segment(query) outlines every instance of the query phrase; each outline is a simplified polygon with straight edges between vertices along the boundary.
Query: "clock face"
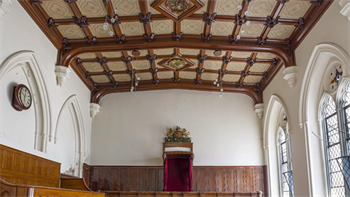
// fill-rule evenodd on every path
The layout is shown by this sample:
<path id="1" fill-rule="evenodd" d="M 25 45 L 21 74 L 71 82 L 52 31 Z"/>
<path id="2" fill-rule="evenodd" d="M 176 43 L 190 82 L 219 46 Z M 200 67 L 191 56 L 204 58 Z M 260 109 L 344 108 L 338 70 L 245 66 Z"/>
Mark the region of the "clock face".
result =
<path id="1" fill-rule="evenodd" d="M 26 86 L 22 86 L 18 91 L 18 97 L 20 104 L 26 108 L 29 108 L 32 102 L 32 98 L 31 94 L 29 90 Z"/>

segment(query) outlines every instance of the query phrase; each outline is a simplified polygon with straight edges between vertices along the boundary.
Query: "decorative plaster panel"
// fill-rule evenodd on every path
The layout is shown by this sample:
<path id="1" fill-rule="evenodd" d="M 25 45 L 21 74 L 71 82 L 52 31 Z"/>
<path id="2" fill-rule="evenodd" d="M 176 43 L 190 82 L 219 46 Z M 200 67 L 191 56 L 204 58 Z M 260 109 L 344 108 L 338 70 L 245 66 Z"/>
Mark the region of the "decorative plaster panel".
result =
<path id="1" fill-rule="evenodd" d="M 238 75 L 226 74 L 225 76 L 224 74 L 223 80 L 226 81 L 231 82 L 235 82 L 239 80 L 240 79 L 240 75 Z"/>
<path id="2" fill-rule="evenodd" d="M 244 83 L 257 83 L 261 81 L 262 77 L 260 76 L 247 76 L 246 78 L 245 76 Z"/>
<path id="3" fill-rule="evenodd" d="M 196 35 L 203 33 L 204 23 L 203 21 L 199 20 L 183 20 L 181 23 L 181 28 L 183 33 L 186 34 L 198 34 Z"/>
<path id="4" fill-rule="evenodd" d="M 220 0 L 216 1 L 216 13 L 219 15 L 233 15 L 238 14 L 238 7 L 241 3 L 243 1 L 239 0 Z"/>
<path id="5" fill-rule="evenodd" d="M 230 71 L 241 71 L 245 68 L 246 64 L 247 63 L 235 62 L 230 62 L 227 66 L 227 70 Z"/>
<path id="6" fill-rule="evenodd" d="M 132 61 L 132 65 L 134 69 L 138 70 L 143 69 L 149 69 L 151 66 L 149 61 L 147 60 L 144 60 L 140 61 Z"/>
<path id="7" fill-rule="evenodd" d="M 189 79 L 195 79 L 196 77 L 196 72 L 181 71 L 179 73 L 180 78 Z"/>
<path id="8" fill-rule="evenodd" d="M 69 6 L 70 5 L 63 1 L 51 0 L 49 1 L 44 1 L 42 2 L 42 6 L 48 15 L 49 16 L 55 19 L 71 19 L 74 15 Z"/>
<path id="9" fill-rule="evenodd" d="M 241 34 L 242 37 L 251 37 L 255 38 L 260 36 L 265 26 L 262 24 L 256 24 L 252 23 L 248 26 L 245 24 L 242 25 L 242 29 L 240 29 L 245 31 L 243 35 Z"/>
<path id="10" fill-rule="evenodd" d="M 103 68 L 99 63 L 95 62 L 87 62 L 83 63 L 84 68 L 88 71 L 91 72 L 103 72 L 104 70 Z"/>
<path id="11" fill-rule="evenodd" d="M 191 55 L 196 55 L 197 56 L 200 52 L 200 50 L 196 49 L 180 49 L 180 53 L 182 54 Z"/>
<path id="12" fill-rule="evenodd" d="M 272 12 L 274 8 L 277 1 L 275 0 L 256 0 L 251 2 L 250 3 L 248 8 L 249 16 L 250 17 L 265 17 L 271 15 Z"/>
<path id="13" fill-rule="evenodd" d="M 131 81 L 131 78 L 129 74 L 115 74 L 117 75 L 113 75 L 114 79 L 119 82 L 122 82 Z"/>
<path id="14" fill-rule="evenodd" d="M 288 1 L 284 6 L 280 14 L 280 17 L 283 18 L 297 19 L 304 16 L 307 11 L 311 5 L 312 4 L 308 1 Z"/>
<path id="15" fill-rule="evenodd" d="M 95 53 L 84 53 L 77 56 L 82 59 L 87 59 L 96 58 L 97 57 Z"/>
<path id="16" fill-rule="evenodd" d="M 122 56 L 122 53 L 120 52 L 104 52 L 101 54 L 105 57 L 110 58 L 117 58 Z"/>
<path id="17" fill-rule="evenodd" d="M 110 82 L 109 78 L 105 75 L 93 75 L 95 76 L 91 76 L 92 80 L 97 83 L 106 83 Z"/>
<path id="18" fill-rule="evenodd" d="M 127 67 L 125 63 L 123 62 L 108 62 L 108 68 L 109 66 L 110 70 L 115 71 L 123 71 L 127 70 Z"/>
<path id="19" fill-rule="evenodd" d="M 154 2 L 151 0 L 152 1 L 148 0 L 148 11 L 152 13 L 152 15 L 158 14 L 162 14 L 156 10 L 152 7 L 149 5 Z"/>
<path id="20" fill-rule="evenodd" d="M 247 58 L 251 56 L 251 53 L 249 52 L 233 52 L 232 55 L 232 57 L 237 58 Z"/>
<path id="21" fill-rule="evenodd" d="M 151 80 L 153 78 L 151 73 L 139 73 L 135 75 L 138 77 L 140 77 L 140 80 Z"/>
<path id="22" fill-rule="evenodd" d="M 258 53 L 257 58 L 260 59 L 271 59 L 276 58 L 276 55 L 269 53 Z"/>
<path id="23" fill-rule="evenodd" d="M 99 0 L 85 0 L 81 1 L 81 0 L 76 2 L 82 14 L 90 18 L 97 17 L 105 17 L 107 13 L 104 6 L 103 1 Z"/>
<path id="24" fill-rule="evenodd" d="M 137 21 L 138 22 L 121 23 L 120 26 L 123 33 L 127 36 L 139 36 L 144 34 L 143 24 Z"/>
<path id="25" fill-rule="evenodd" d="M 97 38 L 108 37 L 114 37 L 112 36 L 110 36 L 109 33 L 111 31 L 113 32 L 113 36 L 114 35 L 114 31 L 112 31 L 112 27 L 113 26 L 109 25 L 107 30 L 104 30 L 103 28 L 103 24 L 90 24 L 90 26 L 89 27 L 93 35 L 97 37 Z"/>
<path id="26" fill-rule="evenodd" d="M 250 69 L 251 72 L 262 72 L 267 71 L 270 66 L 270 64 L 263 64 L 257 63 L 253 65 Z"/>
<path id="27" fill-rule="evenodd" d="M 171 20 L 159 20 L 151 22 L 151 24 L 152 32 L 156 34 L 156 35 L 159 34 L 171 34 L 173 30 L 173 21 Z"/>
<path id="28" fill-rule="evenodd" d="M 271 30 L 268 36 L 269 38 L 274 39 L 284 39 L 289 38 L 295 28 L 293 25 L 275 25 Z"/>
<path id="29" fill-rule="evenodd" d="M 167 48 L 165 49 L 158 49 L 154 50 L 154 53 L 158 55 L 170 55 L 174 53 L 174 49 L 172 48 Z"/>
<path id="30" fill-rule="evenodd" d="M 207 10 L 208 0 L 201 0 L 201 2 L 205 4 L 204 6 L 195 12 L 195 14 L 204 14 L 202 13 L 207 12 Z"/>
<path id="31" fill-rule="evenodd" d="M 158 72 L 157 75 L 160 79 L 171 78 L 175 77 L 174 76 L 174 72 L 172 71 L 161 71 L 163 72 Z"/>
<path id="32" fill-rule="evenodd" d="M 204 72 L 201 76 L 201 79 L 205 80 L 209 80 L 213 81 L 218 78 L 218 74 L 212 73 L 208 73 Z"/>
<path id="33" fill-rule="evenodd" d="M 211 31 L 212 35 L 219 36 L 226 36 L 231 35 L 235 25 L 233 22 L 225 22 L 217 21 L 212 24 L 212 26 Z"/>
<path id="34" fill-rule="evenodd" d="M 70 39 L 79 39 L 84 38 L 86 37 L 84 33 L 80 27 L 76 25 L 62 25 L 57 27 L 60 32 L 61 32 L 62 36 L 67 38 Z"/>
<path id="35" fill-rule="evenodd" d="M 221 61 L 212 61 L 206 60 L 208 61 L 204 61 L 204 65 L 203 66 L 205 69 L 216 70 L 220 69 L 222 66 L 223 62 Z"/>
<path id="36" fill-rule="evenodd" d="M 117 14 L 120 16 L 134 16 L 139 14 L 140 13 L 140 9 L 139 5 L 138 0 L 112 0 L 112 3 L 115 9 L 117 9 Z"/>

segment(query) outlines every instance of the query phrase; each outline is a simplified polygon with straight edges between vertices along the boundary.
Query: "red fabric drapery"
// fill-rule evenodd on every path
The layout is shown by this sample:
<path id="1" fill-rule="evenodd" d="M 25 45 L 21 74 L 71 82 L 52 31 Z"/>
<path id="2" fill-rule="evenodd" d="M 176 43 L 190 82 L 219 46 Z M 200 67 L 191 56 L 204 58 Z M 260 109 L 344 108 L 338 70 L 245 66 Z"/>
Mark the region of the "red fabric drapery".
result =
<path id="1" fill-rule="evenodd" d="M 189 158 L 166 158 L 164 162 L 164 191 L 192 191 L 192 159 L 191 157 Z"/>

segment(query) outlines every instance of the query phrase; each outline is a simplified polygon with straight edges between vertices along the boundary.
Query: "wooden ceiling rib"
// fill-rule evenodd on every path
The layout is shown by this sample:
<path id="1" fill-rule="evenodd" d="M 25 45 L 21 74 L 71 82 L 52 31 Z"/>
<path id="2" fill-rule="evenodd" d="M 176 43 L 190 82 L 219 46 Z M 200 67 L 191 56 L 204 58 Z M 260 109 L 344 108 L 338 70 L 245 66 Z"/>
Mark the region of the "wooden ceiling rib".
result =
<path id="1" fill-rule="evenodd" d="M 223 0 L 189 0 L 179 1 L 181 5 L 187 5 L 188 9 L 178 14 L 178 18 L 173 18 L 176 14 L 164 3 L 169 0 L 130 0 L 126 1 L 108 0 L 18 0 L 33 19 L 58 50 L 57 65 L 71 66 L 83 82 L 91 91 L 91 101 L 98 103 L 104 95 L 116 92 L 125 92 L 130 91 L 131 83 L 138 82 L 137 90 L 176 89 L 219 91 L 243 93 L 251 97 L 255 103 L 261 103 L 263 91 L 281 68 L 295 65 L 294 51 L 334 0 L 317 0 Z M 183 59 L 195 66 L 178 70 L 170 69 L 168 62 L 174 58 Z M 221 50 L 223 55 L 217 57 L 212 54 L 216 49 Z M 131 54 L 134 49 L 141 52 L 140 56 L 136 57 Z M 108 21 L 109 26 L 106 31 L 101 27 Z M 216 79 L 221 84 L 220 88 L 213 84 Z M 175 3 L 170 0 L 169 5 Z M 181 4 L 186 1 L 190 4 Z M 174 53 L 169 52 L 170 48 Z"/>

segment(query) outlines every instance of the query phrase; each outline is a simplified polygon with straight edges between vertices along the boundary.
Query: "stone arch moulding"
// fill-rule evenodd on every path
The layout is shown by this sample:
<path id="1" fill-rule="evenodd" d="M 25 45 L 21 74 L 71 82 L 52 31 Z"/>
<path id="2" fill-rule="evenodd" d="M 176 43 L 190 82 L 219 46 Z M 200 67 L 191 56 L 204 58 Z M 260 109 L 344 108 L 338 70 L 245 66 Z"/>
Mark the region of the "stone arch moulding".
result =
<path id="1" fill-rule="evenodd" d="M 5 75 L 13 69 L 19 67 L 20 67 L 26 72 L 24 73 L 29 73 L 31 77 L 28 77 L 28 75 L 25 75 L 28 82 L 29 87 L 31 90 L 33 95 L 35 116 L 35 134 L 34 149 L 39 151 L 46 152 L 48 132 L 51 130 L 51 115 L 49 102 L 45 84 L 40 68 L 33 51 L 20 51 L 11 55 L 1 64 L 0 71 L 0 83 Z M 1 124 L 2 116 L 0 112 L 0 122 Z"/>
<path id="2" fill-rule="evenodd" d="M 299 104 L 299 125 L 301 129 L 303 129 L 305 137 L 307 162 L 308 180 L 310 192 L 310 196 L 317 195 L 326 195 L 327 189 L 325 179 L 325 167 L 323 163 L 324 157 L 322 150 L 322 142 L 315 136 L 311 133 L 320 131 L 321 126 L 319 120 L 319 104 L 324 94 L 324 92 L 322 80 L 328 67 L 332 65 L 336 62 L 341 63 L 347 74 L 350 69 L 350 58 L 346 51 L 336 44 L 330 43 L 321 43 L 315 47 L 311 55 L 306 69 L 301 88 Z"/>
<path id="3" fill-rule="evenodd" d="M 269 137 L 271 133 L 269 131 L 273 124 L 277 128 L 278 128 L 279 122 L 281 120 L 275 119 L 277 120 L 271 120 L 271 116 L 274 115 L 279 118 L 282 109 L 288 118 L 290 118 L 285 104 L 282 99 L 278 96 L 276 95 L 272 95 L 267 106 L 266 111 L 264 118 L 263 139 L 264 154 L 265 158 L 265 164 L 269 167 L 267 168 L 268 172 L 268 186 L 269 194 L 271 194 L 271 181 L 272 183 L 271 171 L 274 169 L 270 169 L 271 167 L 271 158 L 269 153 L 271 145 L 272 146 L 276 146 L 276 133 L 273 133 L 273 137 L 275 139 L 271 142 L 269 141 Z M 289 124 L 289 133 L 290 135 L 291 128 Z"/>
<path id="4" fill-rule="evenodd" d="M 68 109 L 71 115 L 72 121 L 74 126 L 75 146 L 75 170 L 77 167 L 78 174 L 77 174 L 79 177 L 82 176 L 82 172 L 83 168 L 82 168 L 86 151 L 85 150 L 85 134 L 84 123 L 82 114 L 79 102 L 76 95 L 74 94 L 73 94 L 65 101 L 60 110 L 59 113 L 56 124 L 55 130 L 50 135 L 50 141 L 54 140 L 53 141 L 55 145 L 57 141 L 57 132 L 59 121 L 61 117 L 62 113 L 65 109 Z"/>

